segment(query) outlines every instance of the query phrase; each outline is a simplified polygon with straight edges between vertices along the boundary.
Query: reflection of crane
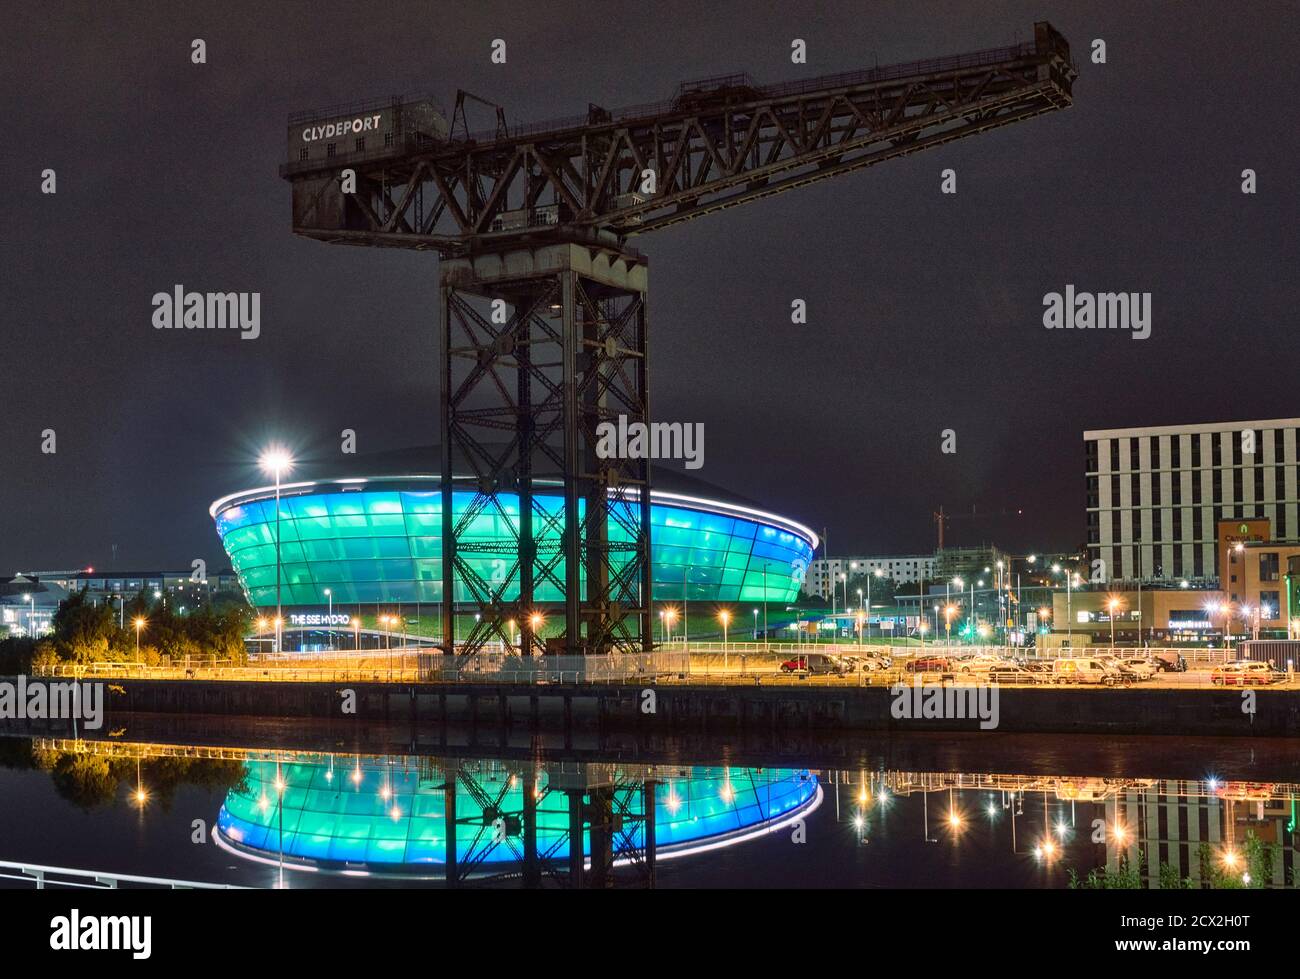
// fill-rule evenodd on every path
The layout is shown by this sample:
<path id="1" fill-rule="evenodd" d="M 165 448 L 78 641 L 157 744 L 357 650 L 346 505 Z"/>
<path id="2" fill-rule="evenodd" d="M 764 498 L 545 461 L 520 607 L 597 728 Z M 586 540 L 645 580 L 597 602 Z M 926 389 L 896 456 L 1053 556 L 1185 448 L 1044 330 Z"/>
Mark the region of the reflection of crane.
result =
<path id="1" fill-rule="evenodd" d="M 973 504 L 969 513 L 951 514 L 946 512 L 944 506 L 940 505 L 939 509 L 931 514 L 937 528 L 937 549 L 943 552 L 945 529 L 947 523 L 953 520 L 962 520 L 985 519 L 996 516 L 1022 515 L 1022 510 L 1018 509 L 1012 510 L 1005 507 L 995 512 L 991 511 L 979 511 Z"/>
<path id="2" fill-rule="evenodd" d="M 648 461 L 598 453 L 601 424 L 625 417 L 629 425 L 647 422 L 647 264 L 627 238 L 1069 106 L 1075 73 L 1066 40 L 1047 23 L 1038 23 L 1032 43 L 766 86 L 736 74 L 682 85 L 669 101 L 613 111 L 592 104 L 584 116 L 535 125 L 508 126 L 500 109 L 494 130 L 473 135 L 464 123 L 464 98 L 458 99 L 459 133 L 430 100 L 401 100 L 296 114 L 289 119 L 290 159 L 281 172 L 292 183 L 294 232 L 328 242 L 432 250 L 441 254 L 442 517 L 443 577 L 443 637 L 455 645 L 456 601 L 477 619 L 462 646 L 469 653 L 492 641 L 541 652 L 539 604 L 559 597 L 564 606 L 564 651 L 642 650 L 652 648 Z M 462 476 L 467 506 L 453 512 L 452 475 Z M 549 484 L 564 496 L 561 509 L 548 504 L 540 491 Z M 485 572 L 494 557 L 507 561 L 504 575 Z M 485 521 L 513 539 L 484 538 Z M 518 510 L 502 496 L 517 493 Z"/>

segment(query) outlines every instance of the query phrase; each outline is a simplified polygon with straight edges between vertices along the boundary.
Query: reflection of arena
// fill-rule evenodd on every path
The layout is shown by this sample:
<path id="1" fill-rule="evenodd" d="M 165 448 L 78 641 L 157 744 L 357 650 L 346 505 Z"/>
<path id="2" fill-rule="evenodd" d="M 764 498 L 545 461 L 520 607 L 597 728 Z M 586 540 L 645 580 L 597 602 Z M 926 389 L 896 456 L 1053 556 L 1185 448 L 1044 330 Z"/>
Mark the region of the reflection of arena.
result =
<path id="1" fill-rule="evenodd" d="M 440 874 L 434 869 L 446 863 L 447 831 L 447 772 L 424 759 L 341 756 L 336 759 L 313 756 L 311 760 L 249 761 L 245 783 L 229 793 L 217 819 L 216 838 L 222 846 L 253 860 L 284 861 L 287 867 L 333 872 Z M 569 859 L 570 802 L 604 779 L 612 791 L 613 812 L 621 813 L 625 848 L 644 849 L 644 785 L 653 785 L 656 851 L 661 860 L 740 843 L 780 828 L 817 807 L 822 796 L 817 779 L 806 770 L 730 768 L 675 769 L 646 783 L 644 773 L 623 773 L 611 765 L 540 766 L 536 790 L 536 849 L 553 861 Z M 475 772 L 460 772 L 456 797 L 457 863 L 488 863 L 496 872 L 521 861 L 525 787 L 520 775 L 492 762 L 478 762 Z M 590 830 L 584 833 L 584 854 L 590 855 Z"/>
<path id="2" fill-rule="evenodd" d="M 279 527 L 282 604 L 322 612 L 326 607 L 368 603 L 436 603 L 442 601 L 442 515 L 439 477 L 409 473 L 428 472 L 428 452 L 405 452 L 356 461 L 357 471 L 282 485 Z M 652 499 L 652 566 L 654 599 L 670 601 L 775 602 L 791 601 L 797 594 L 818 539 L 810 529 L 678 473 L 656 473 Z M 263 608 L 276 606 L 276 520 L 274 487 L 263 487 L 223 497 L 210 507 L 220 537 L 252 605 Z M 489 507 L 474 518 L 468 535 L 486 541 L 514 541 L 518 509 L 515 495 L 500 494 L 502 514 Z M 508 556 L 474 552 L 465 557 L 482 580 L 495 583 L 519 576 Z M 538 506 L 550 514 L 562 508 L 562 497 L 557 493 L 535 497 Z M 552 602 L 563 599 L 553 584 L 542 580 L 537 588 L 537 601 Z M 458 518 L 468 508 L 475 495 L 468 487 L 453 497 Z M 559 526 L 538 538 L 539 553 L 559 545 Z M 457 581 L 457 602 L 471 598 L 463 581 Z M 517 598 L 517 588 L 506 587 L 505 600 Z M 611 524 L 611 539 L 627 531 Z M 564 581 L 563 561 L 554 576 Z"/>

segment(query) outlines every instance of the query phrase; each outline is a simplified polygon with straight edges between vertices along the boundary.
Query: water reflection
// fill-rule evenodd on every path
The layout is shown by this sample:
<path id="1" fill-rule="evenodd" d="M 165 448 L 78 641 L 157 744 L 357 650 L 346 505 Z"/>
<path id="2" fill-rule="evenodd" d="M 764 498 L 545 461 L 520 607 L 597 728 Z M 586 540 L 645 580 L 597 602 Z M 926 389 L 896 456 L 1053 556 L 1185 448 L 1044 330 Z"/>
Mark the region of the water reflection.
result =
<path id="1" fill-rule="evenodd" d="M 776 831 L 819 805 L 818 779 L 806 770 L 645 766 L 544 762 L 529 766 L 490 760 L 444 760 L 406 756 L 298 756 L 249 761 L 244 786 L 228 794 L 216 822 L 217 840 L 240 855 L 310 870 L 352 874 L 412 874 L 470 876 L 523 872 L 526 862 L 550 862 L 572 868 L 579 831 L 585 871 L 622 865 L 687 856 L 709 848 L 739 844 L 757 834 Z M 449 838 L 456 842 L 448 861 Z"/>
<path id="2" fill-rule="evenodd" d="M 50 739 L 0 741 L 0 798 L 37 799 L 13 769 L 46 774 L 58 797 L 82 813 L 131 813 L 137 864 L 156 860 L 177 876 L 274 886 L 339 885 L 353 880 L 455 886 L 505 881 L 524 886 L 733 886 L 1296 887 L 1298 785 L 1210 776 L 1200 779 L 966 771 L 928 771 L 865 765 L 855 770 L 595 761 L 559 749 L 524 758 L 461 757 L 452 752 L 378 754 Z M 10 818 L 0 860 L 41 860 L 46 842 L 36 827 L 60 821 L 47 802 L 30 803 L 30 817 Z M 121 818 L 97 828 L 92 820 L 77 841 L 97 861 L 121 840 Z M 160 827 L 161 815 L 181 798 L 176 823 L 202 816 L 205 847 L 183 846 L 176 828 Z M 1284 761 L 1236 771 L 1293 778 L 1295 766 Z M 1128 769 L 1153 772 L 1135 757 Z"/>
<path id="3" fill-rule="evenodd" d="M 1088 888 L 1295 887 L 1300 866 L 1300 836 L 1297 832 L 1297 803 L 1300 787 L 1292 783 L 1235 781 L 1212 777 L 1196 780 L 883 771 L 875 773 L 828 773 L 838 818 L 853 826 L 860 844 L 869 843 L 873 830 L 882 828 L 891 803 L 919 797 L 923 842 L 960 846 L 964 835 L 1003 824 L 1002 842 L 1014 855 L 1031 857 L 1041 868 L 1063 870 L 1068 886 Z"/>

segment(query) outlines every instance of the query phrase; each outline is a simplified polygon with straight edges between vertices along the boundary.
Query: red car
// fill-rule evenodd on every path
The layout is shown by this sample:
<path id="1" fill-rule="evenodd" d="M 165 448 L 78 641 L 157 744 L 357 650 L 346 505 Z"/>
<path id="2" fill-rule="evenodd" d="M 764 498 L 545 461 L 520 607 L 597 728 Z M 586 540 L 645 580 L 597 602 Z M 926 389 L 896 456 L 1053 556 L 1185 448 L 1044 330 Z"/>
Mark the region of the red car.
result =
<path id="1" fill-rule="evenodd" d="M 907 662 L 907 671 L 912 672 L 948 672 L 951 668 L 951 662 L 948 658 L 939 656 L 920 656 Z"/>
<path id="2" fill-rule="evenodd" d="M 780 670 L 786 673 L 805 672 L 813 674 L 841 675 L 849 671 L 845 665 L 838 659 L 829 655 L 815 653 L 808 656 L 800 656 L 781 663 Z"/>

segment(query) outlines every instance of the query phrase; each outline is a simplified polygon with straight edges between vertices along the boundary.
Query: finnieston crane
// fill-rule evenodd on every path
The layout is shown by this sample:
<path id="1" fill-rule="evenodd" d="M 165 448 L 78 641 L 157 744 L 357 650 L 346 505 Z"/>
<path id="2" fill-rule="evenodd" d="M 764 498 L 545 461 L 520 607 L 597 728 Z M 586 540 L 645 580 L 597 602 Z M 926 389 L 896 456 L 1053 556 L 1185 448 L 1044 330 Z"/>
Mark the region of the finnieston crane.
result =
<path id="1" fill-rule="evenodd" d="M 627 243 L 636 236 L 1070 106 L 1076 72 L 1066 39 L 1046 22 L 1038 22 L 1031 43 L 770 85 L 736 74 L 682 84 L 668 101 L 613 110 L 590 104 L 586 116 L 511 126 L 498 106 L 492 131 L 470 133 L 464 107 L 469 93 L 459 92 L 451 122 L 431 97 L 393 98 L 290 115 L 289 161 L 280 172 L 292 185 L 293 232 L 325 242 L 436 251 L 440 261 L 442 575 L 444 651 L 469 655 L 495 639 L 512 650 L 519 630 L 519 653 L 647 652 L 653 649 L 649 469 L 646 459 L 604 458 L 597 452 L 598 426 L 607 421 L 648 422 L 647 259 Z M 564 633 L 548 644 L 537 633 L 540 588 L 564 597 Z M 474 539 L 469 528 L 484 513 L 495 513 L 516 537 L 511 541 Z M 494 554 L 507 568 L 486 580 L 466 559 Z M 477 620 L 462 641 L 456 638 L 457 606 Z M 454 485 L 474 498 L 459 515 L 452 511 Z M 518 495 L 518 514 L 509 513 L 499 494 Z M 451 602 L 458 579 L 468 599 Z M 545 505 L 561 490 L 563 507 Z"/>

